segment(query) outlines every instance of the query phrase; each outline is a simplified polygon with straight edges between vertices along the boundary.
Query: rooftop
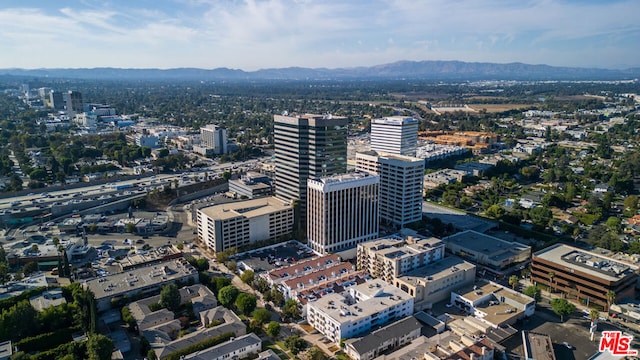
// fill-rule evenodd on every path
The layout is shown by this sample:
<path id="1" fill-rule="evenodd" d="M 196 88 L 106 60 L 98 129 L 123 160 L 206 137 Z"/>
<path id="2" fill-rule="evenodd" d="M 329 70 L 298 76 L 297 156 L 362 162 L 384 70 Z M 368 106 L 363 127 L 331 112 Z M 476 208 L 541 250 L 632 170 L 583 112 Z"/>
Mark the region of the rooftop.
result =
<path id="1" fill-rule="evenodd" d="M 354 172 L 352 173 L 341 174 L 328 177 L 308 179 L 308 187 L 324 191 L 329 191 L 339 186 L 350 187 L 373 184 L 379 183 L 380 176 L 372 175 L 365 172 Z"/>
<path id="2" fill-rule="evenodd" d="M 525 251 L 531 251 L 531 247 L 517 242 L 510 242 L 488 235 L 471 230 L 467 230 L 442 239 L 445 243 L 449 244 L 449 243 L 457 245 L 478 253 L 482 253 L 490 259 L 497 262 L 513 256 Z"/>
<path id="3" fill-rule="evenodd" d="M 389 340 L 397 337 L 401 337 L 414 331 L 421 328 L 422 324 L 412 316 L 410 316 L 397 321 L 375 331 L 361 338 L 351 340 L 349 343 L 359 354 L 364 354 L 376 349 Z"/>
<path id="4" fill-rule="evenodd" d="M 356 269 L 352 264 L 345 262 L 343 263 L 337 263 L 330 267 L 310 272 L 299 276 L 284 280 L 284 284 L 290 288 L 294 289 L 299 287 L 303 287 L 306 285 L 313 285 L 346 273 L 352 272 Z"/>
<path id="5" fill-rule="evenodd" d="M 113 296 L 143 288 L 157 284 L 176 280 L 191 275 L 197 275 L 197 270 L 192 266 L 183 258 L 179 258 L 171 261 L 168 261 L 107 276 L 89 280 L 85 282 L 85 286 L 91 290 L 95 295 L 95 299 L 100 299 Z"/>
<path id="6" fill-rule="evenodd" d="M 553 344 L 551 339 L 549 335 L 523 331 L 522 334 L 523 341 L 525 354 L 525 358 L 529 358 L 539 360 L 556 360 L 555 354 L 553 348 Z"/>
<path id="7" fill-rule="evenodd" d="M 418 120 L 414 118 L 410 117 L 398 116 L 390 116 L 388 117 L 370 120 L 372 124 L 397 125 L 418 124 Z"/>
<path id="8" fill-rule="evenodd" d="M 272 270 L 267 273 L 267 276 L 273 281 L 303 274 L 309 271 L 320 268 L 324 266 L 329 266 L 340 262 L 340 257 L 335 254 L 328 255 L 300 261 L 289 266 Z"/>
<path id="9" fill-rule="evenodd" d="M 368 282 L 350 288 L 350 293 L 355 294 L 359 294 L 360 301 L 354 301 L 350 295 L 344 294 L 330 294 L 310 304 L 310 305 L 323 312 L 338 322 L 355 321 L 360 318 L 365 318 L 390 307 L 406 301 L 413 301 L 413 298 L 403 291 L 395 287 L 388 284 L 380 279 L 375 279 Z"/>
<path id="10" fill-rule="evenodd" d="M 454 272 L 461 271 L 466 271 L 474 269 L 476 266 L 456 256 L 448 256 L 422 267 L 413 270 L 398 278 L 408 283 L 418 284 L 422 282 L 436 281 Z"/>
<path id="11" fill-rule="evenodd" d="M 233 338 L 228 341 L 198 352 L 187 355 L 182 358 L 185 360 L 204 360 L 215 359 L 253 345 L 261 345 L 262 341 L 257 335 L 251 333 L 237 338 Z"/>
<path id="12" fill-rule="evenodd" d="M 634 273 L 639 267 L 632 265 L 617 261 L 610 258 L 570 246 L 562 244 L 556 245 L 539 251 L 534 254 L 534 258 L 538 258 L 565 266 L 565 267 L 579 271 L 588 275 L 603 279 L 610 281 L 617 281 L 625 277 Z"/>
<path id="13" fill-rule="evenodd" d="M 216 205 L 199 209 L 198 211 L 215 220 L 225 220 L 240 217 L 244 217 L 248 218 L 261 216 L 285 210 L 292 209 L 291 203 L 286 201 L 281 200 L 275 197 L 265 197 L 256 199 L 228 203 Z"/>

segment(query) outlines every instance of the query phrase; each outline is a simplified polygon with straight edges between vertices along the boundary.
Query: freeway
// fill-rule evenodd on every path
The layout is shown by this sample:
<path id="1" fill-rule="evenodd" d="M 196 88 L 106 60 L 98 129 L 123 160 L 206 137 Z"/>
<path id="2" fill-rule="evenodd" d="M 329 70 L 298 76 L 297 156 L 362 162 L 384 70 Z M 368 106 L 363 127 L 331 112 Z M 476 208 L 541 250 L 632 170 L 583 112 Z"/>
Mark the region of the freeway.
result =
<path id="1" fill-rule="evenodd" d="M 36 190 L 32 193 L 22 196 L 0 199 L 0 212 L 23 208 L 44 208 L 58 205 L 65 202 L 78 201 L 92 197 L 120 195 L 133 195 L 137 192 L 144 192 L 166 184 L 173 184 L 177 179 L 180 187 L 198 181 L 206 181 L 205 176 L 212 177 L 221 176 L 222 172 L 234 170 L 248 170 L 256 168 L 259 164 L 267 161 L 271 157 L 265 157 L 241 162 L 217 164 L 204 168 L 200 168 L 195 171 L 178 174 L 172 174 L 142 175 L 135 179 L 99 185 L 91 185 L 90 183 L 86 186 L 72 189 L 49 191 L 45 188 Z M 117 191 L 115 186 L 128 187 Z"/>

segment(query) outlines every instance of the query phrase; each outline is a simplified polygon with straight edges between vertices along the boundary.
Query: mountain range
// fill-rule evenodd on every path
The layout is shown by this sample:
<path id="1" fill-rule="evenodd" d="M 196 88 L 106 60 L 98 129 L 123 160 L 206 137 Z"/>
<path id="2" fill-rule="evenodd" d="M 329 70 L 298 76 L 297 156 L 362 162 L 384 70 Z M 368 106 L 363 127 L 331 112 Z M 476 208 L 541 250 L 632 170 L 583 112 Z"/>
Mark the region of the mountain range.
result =
<path id="1" fill-rule="evenodd" d="M 339 68 L 334 69 L 293 67 L 263 69 L 252 71 L 224 68 L 206 69 L 194 68 L 148 69 L 98 68 L 4 69 L 0 69 L 0 75 L 59 78 L 113 80 L 196 80 L 208 81 L 225 80 L 229 81 L 290 80 L 408 80 L 627 80 L 640 78 L 640 67 L 621 70 L 593 68 L 563 67 L 517 63 L 502 64 L 454 61 L 400 61 L 392 63 L 367 67 Z"/>

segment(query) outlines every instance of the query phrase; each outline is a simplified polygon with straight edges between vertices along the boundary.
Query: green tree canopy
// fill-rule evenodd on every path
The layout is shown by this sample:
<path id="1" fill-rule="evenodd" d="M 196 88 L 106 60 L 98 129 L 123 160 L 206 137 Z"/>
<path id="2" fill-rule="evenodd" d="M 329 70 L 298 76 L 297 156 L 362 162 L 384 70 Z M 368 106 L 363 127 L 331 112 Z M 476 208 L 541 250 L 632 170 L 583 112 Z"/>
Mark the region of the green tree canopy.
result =
<path id="1" fill-rule="evenodd" d="M 169 284 L 162 287 L 160 294 L 160 304 L 166 308 L 170 311 L 175 312 L 179 309 L 181 301 L 181 296 L 178 287 L 174 284 Z"/>
<path id="2" fill-rule="evenodd" d="M 266 333 L 270 336 L 275 338 L 276 337 L 279 335 L 281 328 L 280 323 L 279 323 L 275 321 L 271 321 L 267 326 L 266 331 Z"/>
<path id="3" fill-rule="evenodd" d="M 262 308 L 260 308 L 253 311 L 252 317 L 256 320 L 259 325 L 265 324 L 271 320 L 271 314 L 269 310 Z"/>
<path id="4" fill-rule="evenodd" d="M 257 301 L 255 296 L 250 294 L 244 293 L 240 293 L 235 300 L 235 304 L 236 308 L 244 314 L 248 314 L 252 313 L 256 306 Z"/>
<path id="5" fill-rule="evenodd" d="M 554 312 L 555 313 L 560 316 L 562 323 L 564 320 L 564 316 L 574 313 L 576 309 L 575 305 L 574 305 L 563 298 L 556 298 L 551 301 L 551 305 Z"/>
<path id="6" fill-rule="evenodd" d="M 219 290 L 218 293 L 218 301 L 224 306 L 228 308 L 229 307 L 233 304 L 239 292 L 237 288 L 235 286 L 231 285 L 227 285 Z"/>
<path id="7" fill-rule="evenodd" d="M 249 284 L 250 283 L 254 280 L 255 275 L 254 271 L 250 270 L 245 270 L 240 276 L 241 280 L 245 283 Z"/>
<path id="8" fill-rule="evenodd" d="M 103 335 L 99 334 L 91 334 L 87 342 L 87 353 L 89 360 L 110 360 L 112 353 L 114 349 L 114 345 L 111 339 Z"/>
<path id="9" fill-rule="evenodd" d="M 541 291 L 537 286 L 533 285 L 526 288 L 523 293 L 528 296 L 533 298 L 537 301 L 535 302 L 540 302 L 542 298 L 541 297 Z"/>

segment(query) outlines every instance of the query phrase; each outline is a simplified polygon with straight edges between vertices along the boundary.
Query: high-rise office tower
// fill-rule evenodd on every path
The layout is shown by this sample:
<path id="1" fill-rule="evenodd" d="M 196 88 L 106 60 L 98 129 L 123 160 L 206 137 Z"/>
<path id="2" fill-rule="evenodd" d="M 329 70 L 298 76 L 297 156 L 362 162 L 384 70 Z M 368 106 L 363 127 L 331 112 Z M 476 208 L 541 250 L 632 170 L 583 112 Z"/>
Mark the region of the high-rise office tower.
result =
<path id="1" fill-rule="evenodd" d="M 356 170 L 380 176 L 380 222 L 401 228 L 407 224 L 422 220 L 423 182 L 425 165 L 423 159 L 399 155 L 372 151 L 356 154 Z"/>
<path id="2" fill-rule="evenodd" d="M 370 175 L 366 173 L 351 173 L 324 178 L 313 178 L 308 180 L 307 192 L 307 235 L 309 246 L 315 251 L 323 254 L 336 252 L 356 247 L 360 243 L 377 238 L 379 223 L 379 210 L 378 199 L 380 178 L 376 175 Z"/>
<path id="3" fill-rule="evenodd" d="M 67 112 L 74 114 L 83 112 L 83 98 L 81 93 L 77 91 L 69 90 L 67 94 L 66 101 L 66 108 Z"/>
<path id="4" fill-rule="evenodd" d="M 380 119 L 373 119 L 371 122 L 371 150 L 385 152 L 398 155 L 415 156 L 416 154 L 418 127 L 418 120 L 408 117 L 393 116 Z"/>
<path id="5" fill-rule="evenodd" d="M 227 134 L 226 129 L 216 125 L 210 124 L 205 126 L 200 129 L 201 135 L 201 139 L 204 146 L 213 149 L 214 154 L 224 154 L 228 152 L 227 145 Z"/>
<path id="6" fill-rule="evenodd" d="M 50 105 L 54 110 L 64 110 L 65 103 L 64 102 L 62 93 L 58 91 L 53 90 L 49 93 Z"/>
<path id="7" fill-rule="evenodd" d="M 348 118 L 328 115 L 320 115 L 306 114 L 296 116 L 274 115 L 274 135 L 276 168 L 275 172 L 276 192 L 276 197 L 286 200 L 299 200 L 299 206 L 297 215 L 299 222 L 298 226 L 303 230 L 306 219 L 306 204 L 307 178 L 318 178 L 346 172 L 347 152 Z"/>

